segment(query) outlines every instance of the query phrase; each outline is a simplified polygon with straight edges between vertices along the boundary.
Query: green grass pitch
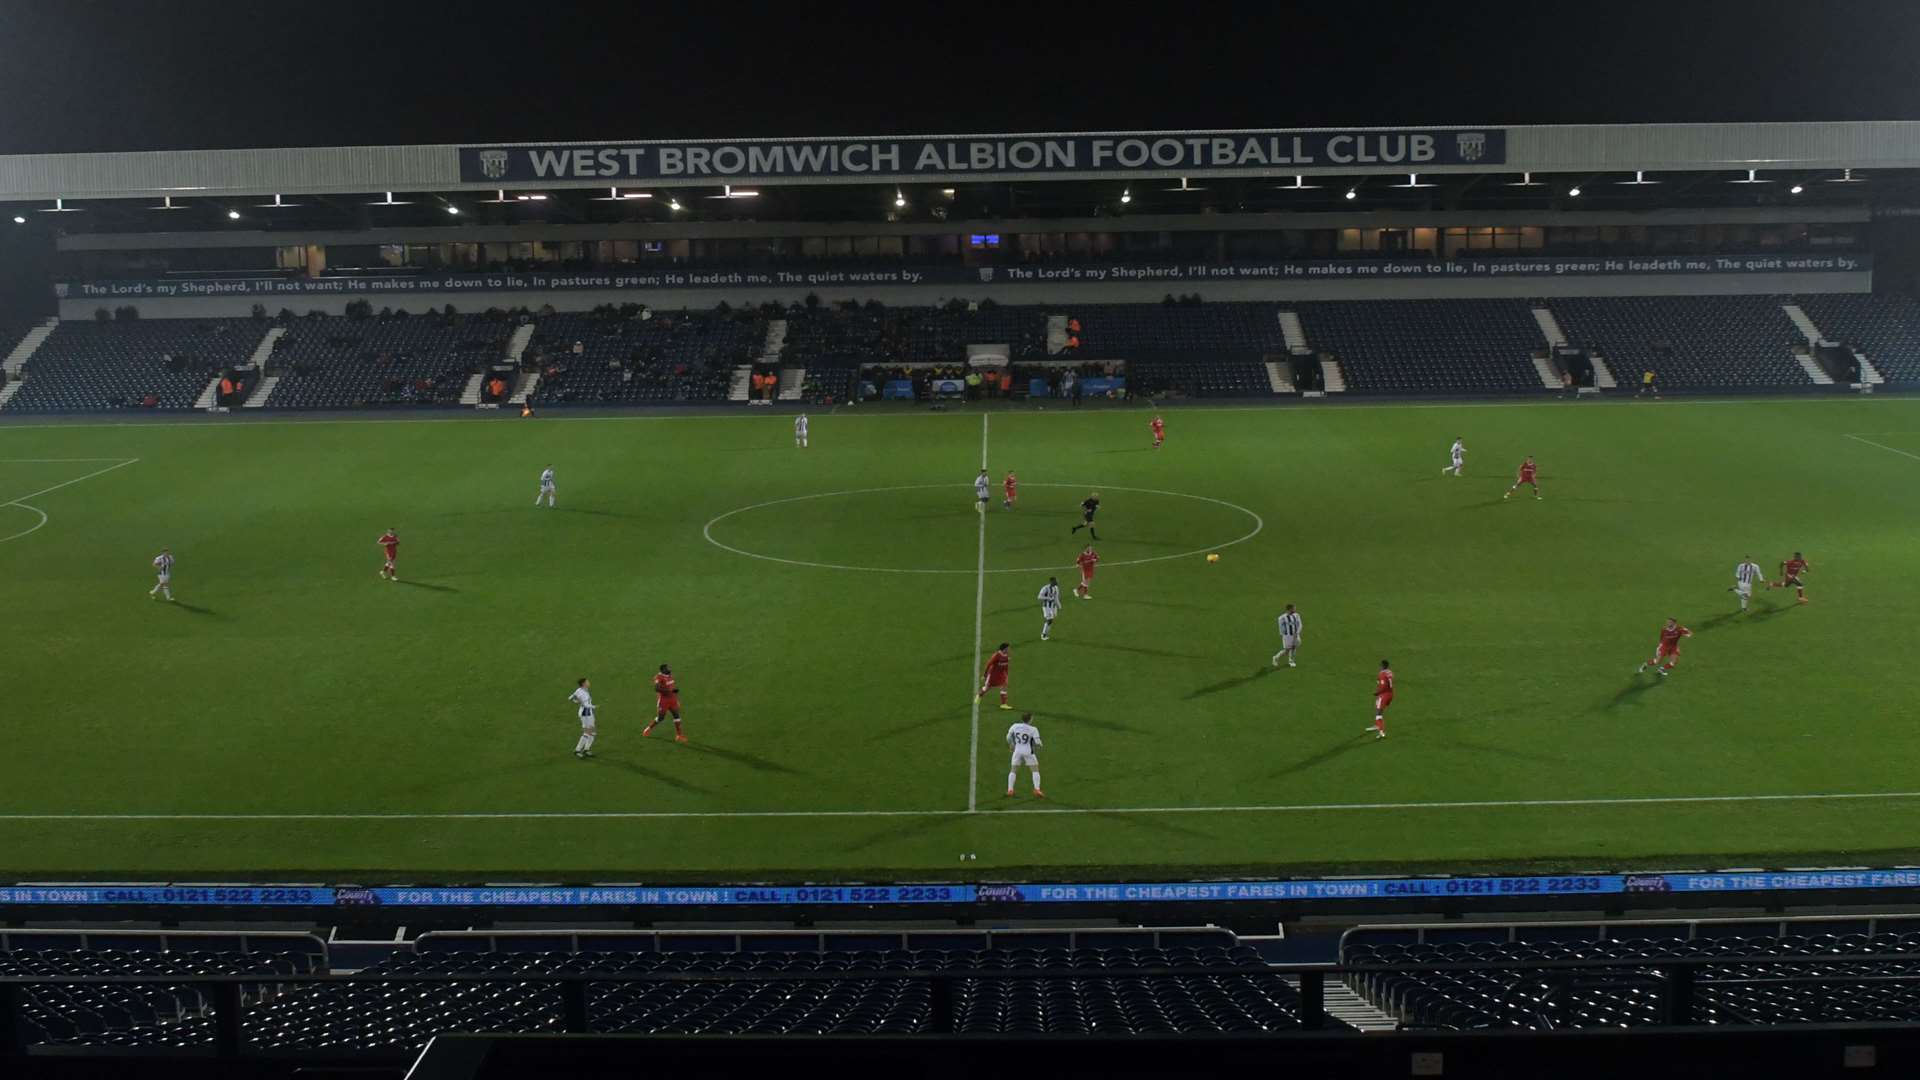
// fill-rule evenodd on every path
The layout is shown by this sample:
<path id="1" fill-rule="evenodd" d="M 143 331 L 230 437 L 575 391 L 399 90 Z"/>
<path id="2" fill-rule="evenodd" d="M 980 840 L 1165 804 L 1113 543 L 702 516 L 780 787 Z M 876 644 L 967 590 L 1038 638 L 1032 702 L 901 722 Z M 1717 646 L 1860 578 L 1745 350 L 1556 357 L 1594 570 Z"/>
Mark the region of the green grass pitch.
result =
<path id="1" fill-rule="evenodd" d="M 816 414 L 809 451 L 794 449 L 788 417 L 756 415 L 427 422 L 0 426 L 0 717 L 0 876 L 334 879 L 916 879 L 1912 861 L 1920 844 L 1916 537 L 1920 537 L 1920 401 L 1876 400 L 1168 411 L 1169 444 L 1152 451 L 1142 410 Z M 975 656 L 1013 642 L 1013 704 L 1036 715 L 1048 798 L 1004 797 L 1008 715 L 987 698 L 974 731 Z M 1076 501 L 1099 488 L 1103 563 L 1092 602 L 1072 600 L 1044 644 L 1035 595 L 1053 565 L 1069 588 Z M 1733 616 L 1732 567 L 1749 552 L 1771 571 L 1796 548 L 1811 559 L 1810 605 L 1761 591 L 1753 614 Z M 680 677 L 690 744 L 640 736 L 661 661 Z M 601 708 L 598 759 L 577 761 L 568 692 L 587 674 Z M 1695 630 L 1675 676 L 1634 675 L 1669 614 Z M 1306 618 L 1300 667 L 1273 671 L 1274 618 L 1291 601 Z M 1386 741 L 1367 736 L 1373 674 L 1388 657 L 1400 680 Z M 176 553 L 175 604 L 148 601 L 149 559 L 165 544 Z M 1539 458 L 1546 499 L 1500 497 L 1526 453 Z M 402 535 L 401 584 L 381 581 L 375 537 L 390 524 Z M 970 488 L 984 440 L 996 495 L 982 535 Z M 538 471 L 558 472 L 560 509 L 532 507 Z M 1456 434 L 1470 447 L 1466 477 L 1439 475 Z M 999 508 L 998 480 L 1013 468 L 1024 485 L 1017 510 Z"/>

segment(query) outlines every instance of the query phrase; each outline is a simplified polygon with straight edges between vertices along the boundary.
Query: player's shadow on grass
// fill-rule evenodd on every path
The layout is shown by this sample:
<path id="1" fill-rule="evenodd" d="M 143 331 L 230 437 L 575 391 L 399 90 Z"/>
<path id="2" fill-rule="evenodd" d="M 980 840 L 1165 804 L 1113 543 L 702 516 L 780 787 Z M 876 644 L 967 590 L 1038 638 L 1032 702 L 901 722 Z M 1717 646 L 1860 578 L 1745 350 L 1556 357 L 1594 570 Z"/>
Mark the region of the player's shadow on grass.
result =
<path id="1" fill-rule="evenodd" d="M 677 790 L 704 795 L 712 795 L 713 791 L 685 781 L 668 773 L 651 769 L 621 757 L 596 756 L 593 760 L 607 767 L 622 769 Z"/>
<path id="2" fill-rule="evenodd" d="M 1261 665 L 1249 674 L 1224 680 L 1198 688 L 1186 695 L 1185 700 L 1191 700 L 1233 690 L 1274 673 L 1277 669 L 1269 665 Z"/>
<path id="3" fill-rule="evenodd" d="M 924 728 L 947 722 L 952 722 L 969 716 L 971 706 L 961 705 L 934 714 L 923 719 L 913 721 L 875 733 L 873 738 L 884 739 L 906 734 Z"/>
<path id="4" fill-rule="evenodd" d="M 171 607 L 189 612 L 194 614 L 219 617 L 216 610 L 177 600 L 171 603 Z"/>
<path id="5" fill-rule="evenodd" d="M 452 586 L 407 579 L 401 579 L 398 583 L 416 588 L 440 592 L 458 593 L 462 590 Z"/>
<path id="6" fill-rule="evenodd" d="M 1147 647 L 1088 641 L 1056 637 L 1048 644 L 1059 644 L 1157 657 L 1190 660 L 1204 660 L 1208 657 L 1193 654 Z"/>
<path id="7" fill-rule="evenodd" d="M 1612 699 L 1605 704 L 1604 709 L 1611 709 L 1633 703 L 1638 696 L 1658 685 L 1662 679 L 1659 675 L 1650 674 L 1643 676 L 1636 674 L 1634 682 L 1624 687 L 1614 695 Z"/>
<path id="8" fill-rule="evenodd" d="M 1363 732 L 1332 745 L 1317 753 L 1289 764 L 1269 774 L 1271 778 L 1277 779 L 1309 771 L 1332 761 L 1370 742 L 1375 741 L 1375 737 L 1370 734 Z"/>
<path id="9" fill-rule="evenodd" d="M 687 747 L 695 752 L 708 754 L 737 763 L 758 771 L 778 773 L 795 776 L 806 775 L 802 770 L 798 770 L 777 762 L 747 752 L 729 749 L 691 741 Z"/>
<path id="10" fill-rule="evenodd" d="M 1055 711 L 1036 712 L 1036 717 L 1043 722 L 1056 719 L 1070 723 L 1106 730 L 1145 735 L 1149 733 L 1141 729 L 1116 721 L 1098 718 L 1081 714 Z"/>

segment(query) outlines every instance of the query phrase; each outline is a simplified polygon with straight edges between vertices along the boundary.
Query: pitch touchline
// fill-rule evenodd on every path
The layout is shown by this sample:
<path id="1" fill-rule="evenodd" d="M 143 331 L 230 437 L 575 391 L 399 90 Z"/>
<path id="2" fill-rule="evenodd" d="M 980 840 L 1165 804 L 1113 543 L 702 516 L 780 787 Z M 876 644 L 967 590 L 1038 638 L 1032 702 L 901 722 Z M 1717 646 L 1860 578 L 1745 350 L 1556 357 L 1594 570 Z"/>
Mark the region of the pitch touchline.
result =
<path id="1" fill-rule="evenodd" d="M 976 810 L 937 810 L 743 811 L 567 811 L 294 813 L 0 813 L 0 821 L 240 821 L 639 819 L 752 819 L 817 818 L 982 817 Z M 1486 800 L 1443 802 L 1392 802 L 1230 806 L 1078 808 L 1050 806 L 986 813 L 985 820 L 1001 816 L 1232 813 L 1299 813 L 1380 810 L 1433 810 L 1823 801 L 1920 799 L 1920 791 L 1908 792 L 1626 797 L 1579 799 Z"/>

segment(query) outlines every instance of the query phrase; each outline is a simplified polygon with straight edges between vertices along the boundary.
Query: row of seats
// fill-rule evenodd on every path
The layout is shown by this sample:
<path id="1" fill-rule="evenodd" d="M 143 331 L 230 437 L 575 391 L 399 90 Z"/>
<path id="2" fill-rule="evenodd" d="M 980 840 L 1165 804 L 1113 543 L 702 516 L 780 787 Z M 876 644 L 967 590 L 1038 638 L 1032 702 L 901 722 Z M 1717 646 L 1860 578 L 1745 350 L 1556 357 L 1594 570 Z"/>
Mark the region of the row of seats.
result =
<path id="1" fill-rule="evenodd" d="M 282 377 L 267 401 L 268 407 L 299 409 L 445 404 L 456 404 L 472 372 L 503 357 L 512 327 L 498 320 L 428 315 L 402 318 L 295 319 L 275 345 L 271 369 Z"/>
<path id="2" fill-rule="evenodd" d="M 644 317 L 613 314 L 567 313 L 540 317 L 525 357 L 545 373 L 532 399 L 537 404 L 593 403 L 626 404 L 712 402 L 726 399 L 734 367 L 752 362 L 762 350 L 766 335 L 766 320 L 753 311 L 648 313 Z"/>
<path id="3" fill-rule="evenodd" d="M 249 319 L 145 320 L 61 322 L 25 365 L 23 384 L 7 404 L 7 411 L 44 413 L 101 411 L 126 408 L 189 409 L 219 371 L 246 363 L 262 336 L 262 327 Z"/>
<path id="4" fill-rule="evenodd" d="M 1630 385 L 1644 369 L 1656 372 L 1658 386 L 1680 390 L 1729 390 L 1768 391 L 1805 389 L 1813 382 L 1793 357 L 1793 346 L 1805 340 L 1782 309 L 1781 298 L 1764 296 L 1557 298 L 1548 303 L 1572 346 L 1600 350 L 1621 386 Z"/>
<path id="5" fill-rule="evenodd" d="M 1885 975 L 1920 976 L 1920 931 L 1767 933 L 1726 931 L 1691 937 L 1685 925 L 1631 928 L 1619 937 L 1573 936 L 1565 940 L 1473 940 L 1407 941 L 1356 931 L 1342 946 L 1342 963 L 1356 970 L 1349 982 L 1363 997 L 1412 1026 L 1458 1029 L 1512 1027 L 1533 1029 L 1646 1025 L 1663 1022 L 1667 976 L 1657 967 L 1599 967 L 1548 971 L 1536 966 L 1546 961 L 1652 961 L 1682 959 L 1711 961 L 1700 968 L 1691 1019 L 1706 1024 L 1761 1024 L 1906 1020 L 1920 1019 L 1920 982 L 1887 982 Z M 1434 966 L 1472 963 L 1513 965 L 1480 970 L 1433 971 Z M 1872 961 L 1837 959 L 1831 963 L 1767 963 L 1772 960 L 1876 956 Z M 1824 981 L 1754 986 L 1750 981 L 1791 976 Z"/>
<path id="6" fill-rule="evenodd" d="M 1199 354 L 1144 351 L 1133 354 L 1126 368 L 1130 393 L 1154 396 L 1168 394 L 1189 397 L 1250 397 L 1271 395 L 1271 386 L 1261 354 Z"/>
<path id="7" fill-rule="evenodd" d="M 1334 301 L 1293 304 L 1313 349 L 1337 355 L 1350 392 L 1430 395 L 1536 393 L 1543 387 L 1531 357 L 1546 344 L 1528 301 L 1503 300 Z"/>
<path id="8" fill-rule="evenodd" d="M 560 1030 L 565 1014 L 559 989 L 537 977 L 574 973 L 733 975 L 727 979 L 652 983 L 600 981 L 587 984 L 588 1023 L 594 1031 L 651 1034 L 914 1034 L 935 1026 L 965 1032 L 1025 1032 L 1061 1034 L 1251 1032 L 1297 1028 L 1301 1014 L 1298 993 L 1279 973 L 1234 971 L 1262 965 L 1257 951 L 1218 933 L 1137 946 L 1071 947 L 1060 944 L 982 948 L 986 936 L 940 940 L 934 947 L 854 950 L 469 952 L 493 939 L 453 935 L 427 940 L 363 971 L 361 980 L 321 984 L 272 981 L 317 970 L 319 954 L 309 951 L 91 951 L 19 948 L 0 953 L 0 974 L 259 974 L 263 981 L 247 984 L 242 1003 L 242 1041 L 258 1049 L 415 1049 L 441 1031 L 534 1032 Z M 127 986 L 29 986 L 22 1030 L 29 1043 L 152 1047 L 205 1045 L 213 1040 L 213 1013 L 200 989 L 159 983 Z M 480 983 L 396 984 L 383 977 L 458 973 L 493 976 Z M 926 979 L 860 977 L 869 972 L 929 972 L 959 976 L 941 989 Z M 1071 975 L 998 979 L 968 975 L 1021 970 L 1069 971 Z M 1209 974 L 1145 975 L 1143 970 L 1220 968 Z M 792 981 L 754 977 L 819 973 L 823 978 Z M 727 939 L 689 939 L 674 945 L 718 945 Z M 936 1016 L 936 994 L 950 999 Z"/>
<path id="9" fill-rule="evenodd" d="M 1892 295 L 1833 294 L 1798 297 L 1796 302 L 1828 339 L 1842 342 L 1865 354 L 1870 362 L 1890 383 L 1920 383 L 1920 303 L 1909 297 Z"/>

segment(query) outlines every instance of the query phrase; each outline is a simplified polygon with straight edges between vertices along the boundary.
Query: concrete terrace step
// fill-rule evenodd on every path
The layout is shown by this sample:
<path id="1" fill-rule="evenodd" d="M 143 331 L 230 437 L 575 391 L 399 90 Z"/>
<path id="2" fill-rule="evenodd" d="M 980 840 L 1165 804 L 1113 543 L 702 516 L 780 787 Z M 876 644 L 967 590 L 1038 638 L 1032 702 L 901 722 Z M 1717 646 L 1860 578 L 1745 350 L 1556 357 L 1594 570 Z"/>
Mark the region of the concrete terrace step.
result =
<path id="1" fill-rule="evenodd" d="M 477 406 L 481 401 L 486 374 L 482 372 L 478 372 L 471 375 L 464 386 L 459 401 L 464 406 Z"/>
<path id="2" fill-rule="evenodd" d="M 273 391 L 281 381 L 281 377 L 271 375 L 263 378 L 242 404 L 241 408 L 255 409 L 265 407 Z"/>
<path id="3" fill-rule="evenodd" d="M 1290 365 L 1279 361 L 1266 361 L 1264 364 L 1271 389 L 1274 394 L 1289 394 L 1295 392 Z"/>
<path id="4" fill-rule="evenodd" d="M 4 369 L 9 376 L 17 376 L 26 363 L 53 332 L 60 321 L 56 318 L 51 318 L 29 331 L 8 354 L 4 361 L 0 361 L 0 369 Z"/>

